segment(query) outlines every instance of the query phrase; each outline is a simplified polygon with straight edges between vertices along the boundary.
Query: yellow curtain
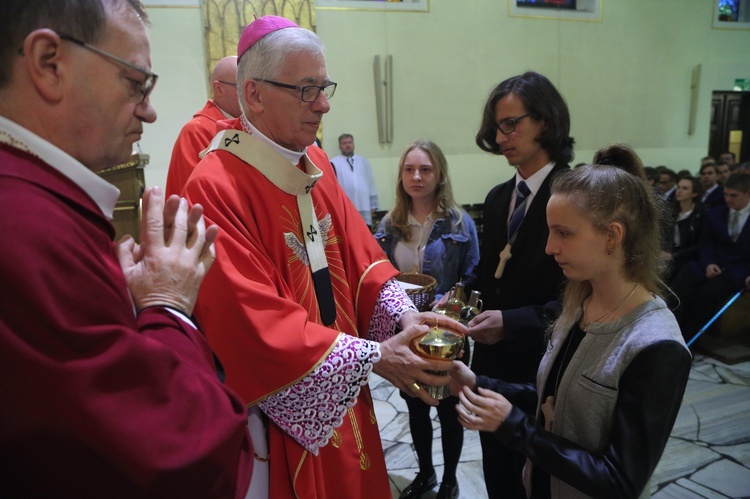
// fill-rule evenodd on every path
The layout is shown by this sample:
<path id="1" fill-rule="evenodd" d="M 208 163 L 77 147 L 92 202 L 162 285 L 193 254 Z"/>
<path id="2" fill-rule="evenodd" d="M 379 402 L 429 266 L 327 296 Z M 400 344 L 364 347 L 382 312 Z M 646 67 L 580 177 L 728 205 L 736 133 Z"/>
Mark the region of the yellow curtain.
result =
<path id="1" fill-rule="evenodd" d="M 243 29 L 256 17 L 261 17 L 265 15 L 276 15 L 290 19 L 302 27 L 315 31 L 315 0 L 200 0 L 204 26 L 206 53 L 207 72 L 209 76 L 214 66 L 219 59 L 229 55 L 236 55 L 237 44 Z"/>
<path id="2" fill-rule="evenodd" d="M 256 17 L 261 17 L 267 15 L 275 15 L 291 20 L 301 27 L 316 31 L 315 22 L 315 0 L 201 0 L 201 8 L 204 27 L 208 84 L 210 89 L 210 78 L 214 65 L 222 58 L 229 55 L 236 55 L 239 38 L 244 28 Z M 318 139 L 322 141 L 322 124 L 317 133 Z"/>

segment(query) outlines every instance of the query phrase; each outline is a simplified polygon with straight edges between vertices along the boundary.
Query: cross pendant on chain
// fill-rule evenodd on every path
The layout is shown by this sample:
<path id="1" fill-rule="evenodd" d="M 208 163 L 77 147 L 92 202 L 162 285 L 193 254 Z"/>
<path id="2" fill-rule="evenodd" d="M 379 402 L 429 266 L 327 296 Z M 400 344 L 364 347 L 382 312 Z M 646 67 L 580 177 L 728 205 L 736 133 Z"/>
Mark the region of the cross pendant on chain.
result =
<path id="1" fill-rule="evenodd" d="M 541 406 L 541 410 L 545 420 L 545 430 L 551 432 L 554 420 L 555 414 L 555 396 L 548 396 L 545 401 Z"/>
<path id="2" fill-rule="evenodd" d="M 499 255 L 500 259 L 496 270 L 494 276 L 496 279 L 500 279 L 502 277 L 507 261 L 512 257 L 511 250 L 511 244 L 508 242 Z"/>

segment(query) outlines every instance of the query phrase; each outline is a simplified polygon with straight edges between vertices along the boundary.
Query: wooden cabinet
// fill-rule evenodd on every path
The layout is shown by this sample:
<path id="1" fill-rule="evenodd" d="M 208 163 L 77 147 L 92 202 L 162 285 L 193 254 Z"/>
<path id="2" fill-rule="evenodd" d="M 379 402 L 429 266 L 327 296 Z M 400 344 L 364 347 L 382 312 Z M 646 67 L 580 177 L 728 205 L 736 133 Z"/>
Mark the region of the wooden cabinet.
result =
<path id="1" fill-rule="evenodd" d="M 141 213 L 141 200 L 145 187 L 144 167 L 149 163 L 149 156 L 141 153 L 134 153 L 130 160 L 126 163 L 100 171 L 99 175 L 119 189 L 121 193 L 115 208 L 113 222 L 116 232 L 115 241 L 119 240 L 124 234 L 130 234 L 138 242 L 139 236 Z"/>

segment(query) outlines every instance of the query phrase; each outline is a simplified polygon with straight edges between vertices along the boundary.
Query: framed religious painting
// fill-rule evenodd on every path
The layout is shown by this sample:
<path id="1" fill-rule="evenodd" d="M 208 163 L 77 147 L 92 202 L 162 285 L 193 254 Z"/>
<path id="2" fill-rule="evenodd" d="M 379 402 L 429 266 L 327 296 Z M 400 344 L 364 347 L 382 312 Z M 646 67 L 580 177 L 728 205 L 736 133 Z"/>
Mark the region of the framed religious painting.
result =
<path id="1" fill-rule="evenodd" d="M 508 0 L 508 15 L 511 17 L 521 17 L 587 21 L 602 21 L 602 0 Z"/>
<path id="2" fill-rule="evenodd" d="M 315 0 L 316 8 L 320 9 L 339 10 L 356 10 L 379 11 L 425 12 L 429 12 L 429 0 Z"/>
<path id="3" fill-rule="evenodd" d="M 746 30 L 750 29 L 750 0 L 714 0 L 714 4 L 712 12 L 712 27 L 716 29 L 742 29 Z"/>

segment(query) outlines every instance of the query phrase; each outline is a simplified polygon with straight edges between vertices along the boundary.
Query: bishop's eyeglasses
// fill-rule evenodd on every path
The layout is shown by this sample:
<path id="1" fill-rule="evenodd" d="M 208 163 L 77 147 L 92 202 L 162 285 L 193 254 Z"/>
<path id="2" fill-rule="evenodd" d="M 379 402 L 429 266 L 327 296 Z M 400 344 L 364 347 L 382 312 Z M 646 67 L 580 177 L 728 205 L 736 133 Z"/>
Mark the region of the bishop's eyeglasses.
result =
<path id="1" fill-rule="evenodd" d="M 254 78 L 255 80 L 271 84 L 277 87 L 290 89 L 300 91 L 300 97 L 302 101 L 310 103 L 316 101 L 322 91 L 327 99 L 331 99 L 335 92 L 337 85 L 335 82 L 329 82 L 324 85 L 315 85 L 299 86 L 282 83 L 276 81 L 257 78 Z"/>

